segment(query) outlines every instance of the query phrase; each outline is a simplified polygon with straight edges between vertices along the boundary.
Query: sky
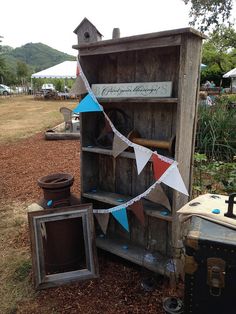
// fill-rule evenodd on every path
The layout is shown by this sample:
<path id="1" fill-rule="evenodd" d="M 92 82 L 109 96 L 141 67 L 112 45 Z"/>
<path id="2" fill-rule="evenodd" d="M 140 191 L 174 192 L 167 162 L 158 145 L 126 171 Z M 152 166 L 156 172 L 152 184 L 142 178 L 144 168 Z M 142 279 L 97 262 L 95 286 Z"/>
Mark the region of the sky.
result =
<path id="1" fill-rule="evenodd" d="M 92 22 L 103 36 L 103 39 L 111 39 L 113 28 L 120 28 L 121 37 L 129 36 L 179 28 L 188 27 L 189 17 L 188 17 L 190 6 L 186 6 L 182 0 L 102 0 L 69 0 L 65 1 L 43 0 L 12 0 L 8 2 L 4 1 L 1 5 L 0 28 L 0 35 L 4 37 L 2 40 L 2 45 L 8 45 L 14 48 L 19 47 L 27 43 L 36 43 L 40 42 L 60 51 L 76 56 L 78 51 L 72 49 L 72 45 L 77 44 L 77 37 L 73 32 L 85 16 Z"/>

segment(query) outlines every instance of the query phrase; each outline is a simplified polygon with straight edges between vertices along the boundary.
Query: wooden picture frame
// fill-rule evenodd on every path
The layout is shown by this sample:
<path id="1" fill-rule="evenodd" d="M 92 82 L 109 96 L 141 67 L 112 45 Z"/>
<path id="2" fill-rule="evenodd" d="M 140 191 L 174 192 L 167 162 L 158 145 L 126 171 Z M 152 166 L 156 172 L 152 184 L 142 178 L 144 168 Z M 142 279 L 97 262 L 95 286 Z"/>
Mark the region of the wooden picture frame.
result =
<path id="1" fill-rule="evenodd" d="M 57 286 L 81 280 L 89 279 L 98 277 L 98 265 L 96 252 L 94 226 L 92 204 L 84 204 L 82 205 L 77 205 L 61 208 L 48 209 L 32 211 L 28 211 L 28 218 L 31 244 L 32 264 L 34 285 L 36 289 L 43 289 Z"/>

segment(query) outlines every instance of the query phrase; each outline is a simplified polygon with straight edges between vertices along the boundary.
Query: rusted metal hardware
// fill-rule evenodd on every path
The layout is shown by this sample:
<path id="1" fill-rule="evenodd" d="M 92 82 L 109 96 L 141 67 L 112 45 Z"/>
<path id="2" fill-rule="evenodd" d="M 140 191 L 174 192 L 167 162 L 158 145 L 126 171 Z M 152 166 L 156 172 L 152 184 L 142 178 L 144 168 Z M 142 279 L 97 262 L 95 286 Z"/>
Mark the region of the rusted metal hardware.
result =
<path id="1" fill-rule="evenodd" d="M 185 255 L 185 264 L 184 269 L 186 274 L 191 274 L 191 275 L 195 273 L 197 271 L 198 267 L 198 265 L 196 261 L 193 256 Z"/>
<path id="2" fill-rule="evenodd" d="M 57 174 L 53 174 L 46 176 L 42 177 L 38 180 L 38 184 L 43 190 L 44 195 L 44 199 L 48 201 L 49 200 L 57 201 L 63 199 L 68 199 L 70 196 L 70 188 L 73 184 L 74 180 L 74 178 L 71 174 L 65 173 L 55 173 Z"/>
<path id="3" fill-rule="evenodd" d="M 142 138 L 137 130 L 132 130 L 128 135 L 128 139 L 131 141 L 136 144 L 142 145 L 146 147 L 150 147 L 162 149 L 167 150 L 172 154 L 173 154 L 175 145 L 175 136 L 172 137 L 169 141 L 159 140 L 155 140 Z"/>
<path id="4" fill-rule="evenodd" d="M 228 209 L 227 213 L 224 214 L 224 216 L 231 218 L 236 218 L 236 215 L 234 214 L 233 213 L 233 208 L 235 203 L 236 205 L 236 199 L 235 201 L 236 195 L 236 193 L 233 193 L 229 195 L 229 199 L 224 202 L 227 203 L 228 203 Z"/>
<path id="5" fill-rule="evenodd" d="M 207 261 L 207 284 L 209 285 L 210 289 L 210 294 L 213 296 L 219 296 L 221 295 L 221 291 L 225 286 L 225 271 L 226 263 L 223 259 L 219 258 L 208 258 Z"/>

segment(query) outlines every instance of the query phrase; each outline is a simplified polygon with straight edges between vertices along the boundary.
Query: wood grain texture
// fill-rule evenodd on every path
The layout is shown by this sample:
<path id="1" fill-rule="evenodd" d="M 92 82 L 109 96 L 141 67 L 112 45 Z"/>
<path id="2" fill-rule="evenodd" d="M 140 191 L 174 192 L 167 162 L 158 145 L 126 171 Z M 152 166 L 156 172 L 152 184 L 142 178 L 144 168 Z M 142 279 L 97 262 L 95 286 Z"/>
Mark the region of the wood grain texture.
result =
<path id="1" fill-rule="evenodd" d="M 164 98 L 137 99 L 139 98 L 98 99 L 106 112 L 120 110 L 127 116 L 126 126 L 118 130 L 126 137 L 131 130 L 136 129 L 144 139 L 169 141 L 172 137 L 176 135 L 174 157 L 179 163 L 179 169 L 187 188 L 191 188 L 192 172 L 192 161 L 196 119 L 202 38 L 201 34 L 190 28 L 185 29 L 142 35 L 94 43 L 88 45 L 84 44 L 79 46 L 81 61 L 86 68 L 86 74 L 90 84 L 149 82 L 171 81 L 173 84 L 172 97 Z M 100 131 L 95 119 L 99 117 L 94 114 L 82 119 L 82 142 L 83 168 L 91 167 L 88 171 L 83 170 L 81 179 L 86 187 L 92 187 L 91 182 L 97 183 L 99 192 L 95 194 L 90 193 L 82 187 L 82 193 L 86 199 L 91 199 L 103 208 L 118 205 L 117 198 L 129 199 L 142 193 L 154 182 L 152 165 L 149 161 L 138 176 L 133 149 L 128 149 L 112 161 L 111 150 L 102 148 L 95 145 L 89 147 Z M 172 215 L 163 217 L 161 212 L 163 208 L 154 204 L 145 204 L 145 228 L 140 225 L 133 213 L 128 212 L 130 228 L 130 235 L 112 218 L 108 228 L 108 238 L 112 236 L 119 241 L 124 239 L 143 249 L 160 252 L 168 258 L 173 257 L 178 259 L 180 251 L 180 225 L 175 211 L 188 201 L 188 197 L 174 191 L 168 187 L 163 186 L 172 206 Z M 110 246 L 112 242 L 101 247 L 118 255 L 123 256 L 119 249 L 114 249 Z M 170 157 L 169 151 L 157 149 L 158 153 Z M 130 252 L 126 252 L 124 256 L 128 259 L 135 260 Z M 120 124 L 116 121 L 115 127 L 120 128 Z M 92 173 L 99 179 L 92 178 Z"/>

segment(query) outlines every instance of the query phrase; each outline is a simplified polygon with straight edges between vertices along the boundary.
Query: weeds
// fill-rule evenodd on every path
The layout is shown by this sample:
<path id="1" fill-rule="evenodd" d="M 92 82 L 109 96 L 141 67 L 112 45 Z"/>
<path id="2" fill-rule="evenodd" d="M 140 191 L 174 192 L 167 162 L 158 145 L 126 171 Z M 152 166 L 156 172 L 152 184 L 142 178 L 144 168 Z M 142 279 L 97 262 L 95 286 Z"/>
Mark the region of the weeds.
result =
<path id="1" fill-rule="evenodd" d="M 14 275 L 13 277 L 14 281 L 22 282 L 23 281 L 29 276 L 32 266 L 30 261 L 28 260 L 23 260 L 20 264 L 15 270 Z"/>
<path id="2" fill-rule="evenodd" d="M 231 103 L 231 98 L 227 98 L 226 96 L 219 97 L 221 98 L 216 98 L 214 106 L 210 107 L 205 107 L 201 106 L 199 110 L 196 141 L 196 152 L 201 154 L 205 154 L 209 160 L 215 160 L 231 162 L 236 153 L 236 125 L 235 121 L 236 115 L 236 109 L 232 107 L 229 108 L 229 103 Z"/>
<path id="3" fill-rule="evenodd" d="M 195 153 L 194 158 L 195 163 L 193 191 L 196 197 L 200 194 L 208 193 L 229 194 L 236 191 L 236 163 L 234 162 L 209 161 L 206 155 L 204 154 Z"/>

